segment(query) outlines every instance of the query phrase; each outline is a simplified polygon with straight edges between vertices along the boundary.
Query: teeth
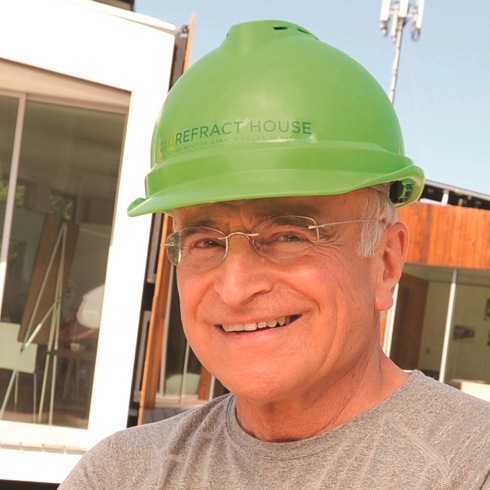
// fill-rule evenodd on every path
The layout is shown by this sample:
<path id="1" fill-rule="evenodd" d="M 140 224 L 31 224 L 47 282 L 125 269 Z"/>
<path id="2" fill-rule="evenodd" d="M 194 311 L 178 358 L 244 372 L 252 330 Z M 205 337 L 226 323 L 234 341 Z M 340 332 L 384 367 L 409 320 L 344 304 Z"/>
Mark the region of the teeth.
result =
<path id="1" fill-rule="evenodd" d="M 239 324 L 223 324 L 222 327 L 226 332 L 254 331 L 258 329 L 262 329 L 267 327 L 272 328 L 279 326 L 283 326 L 289 324 L 291 321 L 291 316 L 282 316 L 277 319 L 271 320 L 264 322 L 253 323 Z"/>

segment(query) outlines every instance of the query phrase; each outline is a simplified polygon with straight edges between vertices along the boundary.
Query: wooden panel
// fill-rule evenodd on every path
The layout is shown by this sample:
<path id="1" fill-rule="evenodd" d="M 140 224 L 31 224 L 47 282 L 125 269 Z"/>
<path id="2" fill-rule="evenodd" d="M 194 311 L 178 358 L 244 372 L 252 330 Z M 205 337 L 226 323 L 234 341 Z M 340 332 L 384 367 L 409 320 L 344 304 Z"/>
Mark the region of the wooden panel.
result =
<path id="1" fill-rule="evenodd" d="M 71 222 L 65 222 L 55 215 L 47 214 L 45 217 L 27 297 L 19 334 L 19 340 L 24 341 L 28 339 L 37 325 L 43 321 L 43 326 L 32 341 L 39 344 L 47 344 L 51 326 L 52 313 L 49 313 L 58 300 L 56 296 L 57 292 L 58 274 L 61 268 L 62 275 L 61 294 L 65 293 L 78 236 L 78 225 Z"/>
<path id="2" fill-rule="evenodd" d="M 417 223 L 422 222 L 428 222 L 428 208 L 424 207 L 414 206 L 410 213 L 405 213 L 402 220 L 406 223 L 409 229 L 409 237 L 410 241 L 409 246 L 409 252 L 411 261 L 419 263 L 425 263 L 428 252 L 428 242 L 425 235 L 425 229 L 417 226 Z M 400 215 L 403 210 L 403 208 L 399 213 Z"/>
<path id="3" fill-rule="evenodd" d="M 155 285 L 155 291 L 153 299 L 144 364 L 139 411 L 138 416 L 138 425 L 143 424 L 145 409 L 154 407 L 159 380 L 165 322 L 171 267 L 171 263 L 167 258 L 163 248 L 160 247 Z M 165 243 L 167 236 L 171 233 L 172 225 L 172 220 L 170 216 L 165 215 L 162 228 L 161 237 L 161 244 Z"/>
<path id="4" fill-rule="evenodd" d="M 200 380 L 199 384 L 198 393 L 198 399 L 200 400 L 204 400 L 208 399 L 210 386 L 211 376 L 209 372 L 202 366 L 201 367 Z"/>
<path id="5" fill-rule="evenodd" d="M 429 209 L 430 222 L 430 226 L 421 229 L 421 232 L 426 234 L 426 239 L 428 243 L 427 254 L 425 258 L 428 263 L 440 264 L 444 261 L 442 259 L 444 252 L 443 250 L 447 244 L 443 241 L 439 244 L 439 236 L 440 218 L 439 207 L 433 207 Z M 417 226 L 421 227 L 424 225 L 420 221 Z"/>
<path id="6" fill-rule="evenodd" d="M 489 259 L 484 256 L 488 253 L 489 245 L 489 233 L 488 233 L 490 225 L 490 213 L 485 213 L 480 221 L 472 220 L 470 225 L 467 231 L 469 234 L 471 242 L 471 247 L 474 252 L 472 259 L 475 263 L 480 256 L 483 263 Z"/>
<path id="7" fill-rule="evenodd" d="M 399 219 L 407 225 L 410 235 L 410 244 L 408 252 L 407 262 L 459 268 L 490 269 L 490 211 L 464 207 L 435 205 L 418 202 L 399 210 Z"/>
<path id="8" fill-rule="evenodd" d="M 454 264 L 466 262 L 469 267 L 475 262 L 471 258 L 475 255 L 468 251 L 472 249 L 470 237 L 466 234 L 465 230 L 468 222 L 473 221 L 470 219 L 465 219 L 464 212 L 465 208 L 459 207 L 454 207 L 452 213 L 450 213 L 451 219 L 446 234 L 447 238 L 446 243 L 449 244 L 447 256 L 448 263 Z M 467 217 L 471 219 L 471 215 Z"/>
<path id="9" fill-rule="evenodd" d="M 490 263 L 490 212 L 483 217 L 485 218 L 476 225 L 476 244 L 475 249 L 481 258 L 483 263 Z"/>

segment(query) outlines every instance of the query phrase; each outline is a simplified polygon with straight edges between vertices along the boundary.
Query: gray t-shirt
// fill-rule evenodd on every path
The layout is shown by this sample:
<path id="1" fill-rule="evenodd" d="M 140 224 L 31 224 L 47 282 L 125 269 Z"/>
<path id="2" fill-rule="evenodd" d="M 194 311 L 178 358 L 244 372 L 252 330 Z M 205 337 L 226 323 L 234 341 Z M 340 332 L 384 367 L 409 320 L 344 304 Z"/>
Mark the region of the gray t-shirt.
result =
<path id="1" fill-rule="evenodd" d="M 457 390 L 428 378 L 416 370 L 394 394 L 378 405 L 328 432 L 306 440 L 283 443 L 271 443 L 258 440 L 244 432 L 238 424 L 235 415 L 235 400 L 233 395 L 226 395 L 198 408 L 163 421 L 129 429 L 107 438 L 86 454 L 59 490 L 102 489 L 106 490 L 207 489 L 264 489 L 268 490 L 303 489 L 415 490 L 490 489 L 490 403 L 468 396 Z"/>

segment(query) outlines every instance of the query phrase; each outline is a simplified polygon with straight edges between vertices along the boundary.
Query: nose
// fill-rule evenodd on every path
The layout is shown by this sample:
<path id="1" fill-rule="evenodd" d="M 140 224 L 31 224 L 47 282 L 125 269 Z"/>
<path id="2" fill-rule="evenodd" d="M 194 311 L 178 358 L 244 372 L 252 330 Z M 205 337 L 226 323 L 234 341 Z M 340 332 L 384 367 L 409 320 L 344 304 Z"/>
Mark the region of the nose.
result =
<path id="1" fill-rule="evenodd" d="M 270 291 L 273 286 L 273 282 L 270 267 L 270 262 L 258 254 L 255 249 L 252 240 L 253 234 L 248 234 L 241 232 L 236 232 L 228 235 L 228 251 L 225 259 L 216 269 L 217 278 L 214 285 L 216 291 L 224 303 L 231 307 L 235 308 L 244 305 L 257 295 L 264 294 Z M 233 234 L 240 238 L 247 238 L 247 240 L 233 240 L 232 244 L 230 238 Z"/>

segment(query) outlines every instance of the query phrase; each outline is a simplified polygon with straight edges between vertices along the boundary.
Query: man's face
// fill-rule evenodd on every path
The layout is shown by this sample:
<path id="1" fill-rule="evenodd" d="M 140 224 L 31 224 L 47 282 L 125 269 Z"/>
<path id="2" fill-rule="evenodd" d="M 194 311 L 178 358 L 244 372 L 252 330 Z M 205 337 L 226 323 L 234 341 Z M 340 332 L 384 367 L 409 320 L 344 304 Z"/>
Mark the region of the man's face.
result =
<path id="1" fill-rule="evenodd" d="M 204 366 L 239 398 L 264 402 L 270 402 L 305 394 L 314 397 L 317 391 L 345 376 L 353 376 L 367 367 L 378 347 L 377 327 L 379 312 L 386 305 L 378 298 L 390 296 L 382 279 L 385 274 L 382 246 L 372 258 L 360 258 L 357 253 L 362 223 L 352 223 L 337 226 L 330 230 L 330 239 L 322 241 L 306 255 L 284 262 L 274 262 L 259 255 L 245 236 L 232 235 L 227 258 L 211 270 L 197 272 L 180 264 L 177 273 L 184 330 L 192 348 Z M 251 233 L 259 215 L 298 215 L 314 218 L 318 224 L 364 218 L 361 213 L 365 191 L 357 191 L 338 196 L 261 199 L 187 207 L 175 211 L 175 225 L 177 230 L 204 224 L 228 234 L 237 231 Z M 269 328 L 259 328 L 252 331 L 226 331 L 222 326 L 239 325 L 283 323 L 286 318 L 286 325 Z"/>

